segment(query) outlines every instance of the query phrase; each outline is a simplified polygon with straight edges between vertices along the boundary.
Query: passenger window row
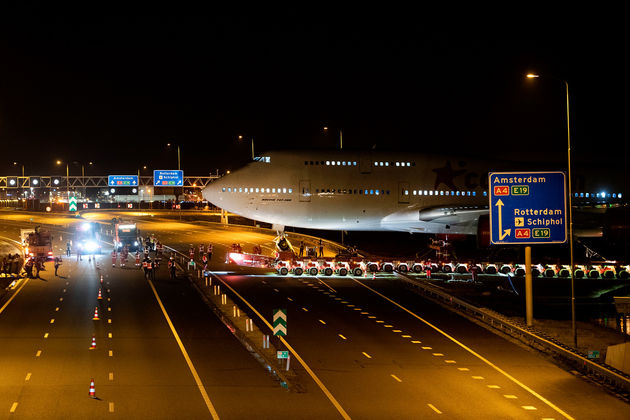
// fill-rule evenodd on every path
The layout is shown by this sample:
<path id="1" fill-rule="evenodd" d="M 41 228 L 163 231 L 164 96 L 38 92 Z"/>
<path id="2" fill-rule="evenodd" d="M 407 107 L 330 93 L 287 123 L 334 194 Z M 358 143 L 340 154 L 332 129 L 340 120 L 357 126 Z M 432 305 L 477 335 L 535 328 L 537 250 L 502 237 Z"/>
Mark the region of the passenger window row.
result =
<path id="1" fill-rule="evenodd" d="M 293 192 L 292 188 L 279 188 L 281 187 L 276 188 L 260 187 L 223 187 L 221 192 L 246 193 L 273 193 L 290 194 Z"/>

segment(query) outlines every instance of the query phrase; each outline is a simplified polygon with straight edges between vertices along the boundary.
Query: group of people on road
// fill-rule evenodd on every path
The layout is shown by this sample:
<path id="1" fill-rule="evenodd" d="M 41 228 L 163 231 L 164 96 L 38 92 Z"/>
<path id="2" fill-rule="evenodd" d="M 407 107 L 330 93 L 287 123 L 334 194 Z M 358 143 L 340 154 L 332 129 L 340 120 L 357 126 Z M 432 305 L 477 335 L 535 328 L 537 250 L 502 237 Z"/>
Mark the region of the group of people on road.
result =
<path id="1" fill-rule="evenodd" d="M 7 256 L 3 257 L 2 261 L 1 272 L 6 276 L 8 276 L 19 273 L 19 267 L 21 258 L 18 253 L 14 254 L 9 253 Z"/>

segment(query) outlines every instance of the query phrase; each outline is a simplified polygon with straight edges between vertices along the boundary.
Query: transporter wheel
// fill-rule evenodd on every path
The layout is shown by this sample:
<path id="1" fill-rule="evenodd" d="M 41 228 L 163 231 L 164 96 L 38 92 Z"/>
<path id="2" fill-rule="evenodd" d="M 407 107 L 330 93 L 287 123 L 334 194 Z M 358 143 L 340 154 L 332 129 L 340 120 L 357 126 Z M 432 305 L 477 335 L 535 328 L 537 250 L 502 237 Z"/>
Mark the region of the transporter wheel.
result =
<path id="1" fill-rule="evenodd" d="M 375 264 L 369 264 L 368 269 L 370 272 L 374 273 L 378 271 L 378 266 Z"/>
<path id="2" fill-rule="evenodd" d="M 400 264 L 398 267 L 398 272 L 402 273 L 406 273 L 408 272 L 408 268 L 407 265 L 403 264 Z"/>
<path id="3" fill-rule="evenodd" d="M 488 274 L 492 274 L 492 275 L 497 273 L 497 268 L 494 266 L 488 266 L 487 268 L 486 266 L 485 273 Z"/>
<path id="4" fill-rule="evenodd" d="M 281 267 L 279 271 L 279 274 L 283 276 L 286 276 L 288 273 L 288 269 L 285 267 Z"/>
<path id="5" fill-rule="evenodd" d="M 360 267 L 356 267 L 353 271 L 353 275 L 358 277 L 363 275 L 363 271 Z"/>
<path id="6" fill-rule="evenodd" d="M 312 276 L 317 276 L 318 272 L 317 268 L 315 267 L 311 267 L 309 270 L 309 274 Z"/>
<path id="7" fill-rule="evenodd" d="M 328 267 L 326 267 L 323 271 L 324 275 L 326 276 L 330 276 L 334 273 L 333 272 L 332 268 Z"/>
<path id="8" fill-rule="evenodd" d="M 562 278 L 566 278 L 569 277 L 570 273 L 568 269 L 564 268 L 559 271 L 558 276 Z"/>
<path id="9" fill-rule="evenodd" d="M 340 268 L 339 271 L 339 275 L 342 276 L 346 276 L 348 274 L 348 270 L 345 268 Z"/>
<path id="10" fill-rule="evenodd" d="M 303 273 L 303 269 L 300 267 L 296 267 L 294 270 L 294 274 L 298 276 L 301 276 Z"/>
<path id="11" fill-rule="evenodd" d="M 386 264 L 384 267 L 384 271 L 388 273 L 392 273 L 394 271 L 393 269 L 393 265 L 391 264 Z"/>
<path id="12" fill-rule="evenodd" d="M 555 274 L 554 270 L 550 269 L 546 269 L 548 270 L 545 270 L 545 277 L 549 278 L 553 278 L 555 275 Z"/>
<path id="13" fill-rule="evenodd" d="M 457 272 L 460 274 L 464 274 L 468 272 L 467 266 L 461 265 L 457 267 Z"/>
<path id="14" fill-rule="evenodd" d="M 576 279 L 577 278 L 583 278 L 585 274 L 585 272 L 581 269 L 576 269 L 574 273 Z"/>
<path id="15" fill-rule="evenodd" d="M 451 273 L 452 271 L 452 267 L 450 265 L 446 264 L 443 267 L 443 272 L 446 273 Z"/>
<path id="16" fill-rule="evenodd" d="M 508 266 L 503 266 L 502 268 L 501 266 L 500 272 L 503 274 L 507 274 L 511 272 L 511 268 Z"/>
<path id="17" fill-rule="evenodd" d="M 525 276 L 525 269 L 520 267 L 518 268 L 516 268 L 514 272 L 516 276 L 521 276 L 519 277 Z"/>
<path id="18" fill-rule="evenodd" d="M 417 264 L 413 266 L 413 269 L 414 273 L 421 273 L 422 271 L 422 266 L 419 264 Z"/>
<path id="19" fill-rule="evenodd" d="M 621 279 L 626 279 L 630 276 L 629 275 L 628 271 L 624 270 L 621 270 L 617 275 L 618 278 Z"/>

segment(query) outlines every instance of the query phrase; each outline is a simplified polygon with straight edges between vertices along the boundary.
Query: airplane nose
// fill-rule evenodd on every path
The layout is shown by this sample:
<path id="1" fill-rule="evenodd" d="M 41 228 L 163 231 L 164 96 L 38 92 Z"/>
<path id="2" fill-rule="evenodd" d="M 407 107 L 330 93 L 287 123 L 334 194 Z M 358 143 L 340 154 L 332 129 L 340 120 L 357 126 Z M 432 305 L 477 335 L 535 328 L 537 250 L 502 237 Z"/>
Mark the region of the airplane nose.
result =
<path id="1" fill-rule="evenodd" d="M 206 186 L 202 192 L 202 195 L 204 199 L 216 205 L 219 201 L 219 194 L 221 181 L 218 180 L 213 182 Z"/>

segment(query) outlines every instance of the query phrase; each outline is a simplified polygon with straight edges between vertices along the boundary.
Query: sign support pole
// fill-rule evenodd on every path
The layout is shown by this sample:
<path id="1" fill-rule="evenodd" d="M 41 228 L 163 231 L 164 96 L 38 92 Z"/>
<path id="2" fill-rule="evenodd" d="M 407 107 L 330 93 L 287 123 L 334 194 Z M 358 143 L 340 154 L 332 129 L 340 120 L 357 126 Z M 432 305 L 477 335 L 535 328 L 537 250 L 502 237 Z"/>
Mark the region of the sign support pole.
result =
<path id="1" fill-rule="evenodd" d="M 526 322 L 528 327 L 533 326 L 533 295 L 531 261 L 531 246 L 525 246 L 525 285 L 526 307 Z"/>

